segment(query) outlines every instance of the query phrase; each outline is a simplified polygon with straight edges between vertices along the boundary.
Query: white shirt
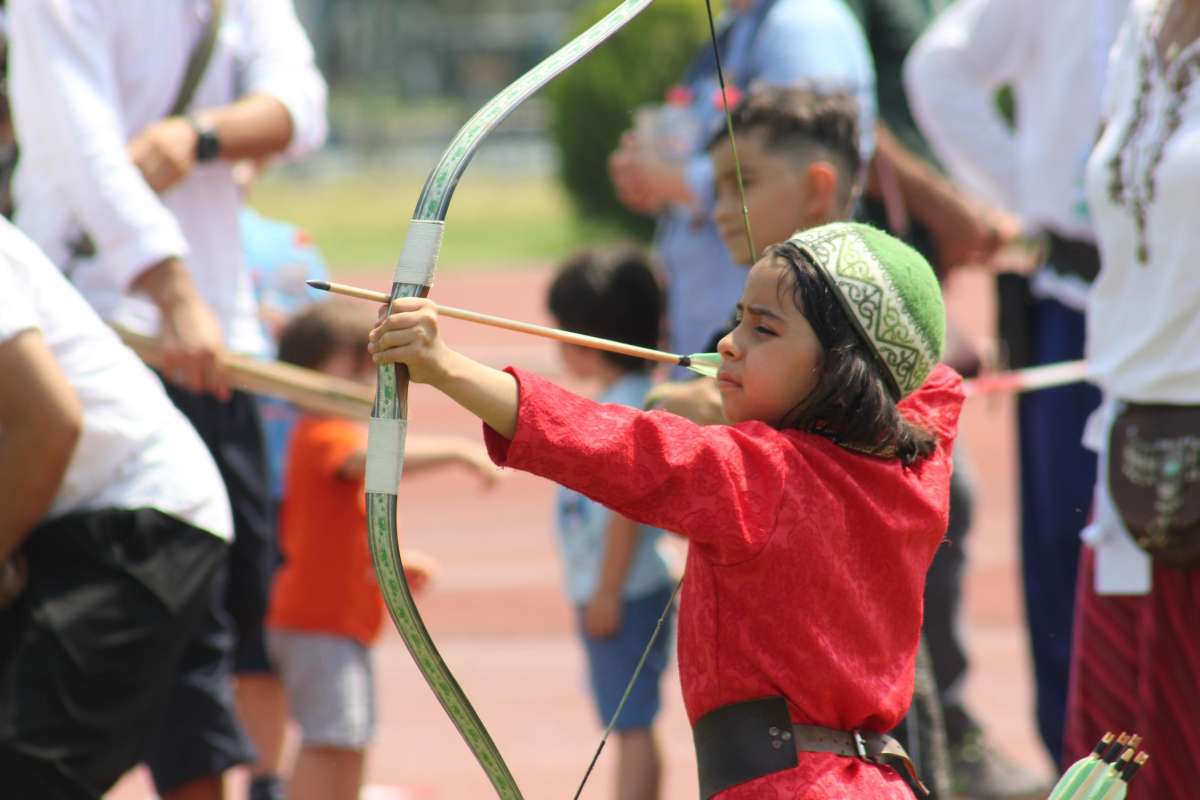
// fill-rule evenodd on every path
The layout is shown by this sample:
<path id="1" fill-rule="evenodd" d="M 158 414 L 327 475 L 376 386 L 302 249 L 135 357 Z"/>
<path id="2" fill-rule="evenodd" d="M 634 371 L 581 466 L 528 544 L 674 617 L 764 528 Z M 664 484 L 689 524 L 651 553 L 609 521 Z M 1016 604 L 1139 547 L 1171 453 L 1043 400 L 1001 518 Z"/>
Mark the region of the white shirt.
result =
<path id="1" fill-rule="evenodd" d="M 1179 404 L 1200 404 L 1200 145 L 1200 42 L 1194 42 L 1163 71 L 1149 29 L 1153 23 L 1155 0 L 1134 0 L 1127 23 L 1113 52 L 1107 110 L 1110 121 L 1087 166 L 1087 187 L 1103 260 L 1088 306 L 1086 356 L 1095 379 L 1107 395 L 1122 400 Z M 1145 236 L 1139 237 L 1132 209 L 1132 197 L 1147 198 L 1150 178 L 1154 183 L 1153 197 L 1145 203 Z M 1119 201 L 1111 196 L 1110 185 L 1118 152 L 1121 179 L 1126 188 Z M 1173 134 L 1168 131 L 1169 109 L 1178 103 L 1180 122 Z M 1141 114 L 1137 112 L 1139 85 L 1145 76 L 1150 80 Z M 1192 76 L 1181 93 L 1171 86 L 1187 70 Z M 1139 242 L 1146 246 L 1146 261 L 1138 260 Z M 1153 162 L 1161 147 L 1161 161 Z M 1131 136 L 1123 150 L 1120 143 Z"/>
<path id="2" fill-rule="evenodd" d="M 1094 241 L 1083 186 L 1083 169 L 1100 127 L 1100 107 L 1108 52 L 1124 14 L 1127 0 L 959 0 L 942 13 L 911 50 L 903 70 L 913 116 L 949 172 L 970 191 L 1020 217 L 1028 231 L 1050 230 L 1068 239 Z M 1018 128 L 1011 130 L 995 108 L 995 92 L 1003 85 L 1013 86 Z"/>
<path id="3" fill-rule="evenodd" d="M 129 295 L 128 286 L 144 269 L 172 255 L 184 258 L 200 292 L 222 324 L 229 348 L 257 354 L 266 350 L 238 235 L 239 199 L 227 161 L 199 165 L 185 181 L 158 197 L 126 156 L 126 143 L 147 125 L 166 116 L 174 101 L 195 43 L 203 36 L 209 12 L 209 0 L 13 0 L 10 4 L 10 88 L 15 129 L 23 151 L 14 182 L 18 224 L 61 267 L 68 267 L 70 241 L 86 229 L 99 255 L 70 266 L 71 280 L 103 316 L 145 333 L 157 332 L 157 311 L 146 299 Z M 291 0 L 228 0 L 215 49 L 190 107 L 198 109 L 225 105 L 246 94 L 263 93 L 280 100 L 290 113 L 294 131 L 288 153 L 293 156 L 322 144 L 326 133 L 324 82 L 314 65 L 312 49 L 296 17 Z"/>
<path id="4" fill-rule="evenodd" d="M 215 463 L 193 427 L 167 397 L 157 377 L 117 337 L 31 241 L 4 219 L 0 219 L 0 343 L 26 330 L 38 330 L 83 406 L 83 431 L 46 518 L 73 512 L 111 508 L 156 508 L 226 540 L 232 540 L 232 518 L 226 492 Z"/>

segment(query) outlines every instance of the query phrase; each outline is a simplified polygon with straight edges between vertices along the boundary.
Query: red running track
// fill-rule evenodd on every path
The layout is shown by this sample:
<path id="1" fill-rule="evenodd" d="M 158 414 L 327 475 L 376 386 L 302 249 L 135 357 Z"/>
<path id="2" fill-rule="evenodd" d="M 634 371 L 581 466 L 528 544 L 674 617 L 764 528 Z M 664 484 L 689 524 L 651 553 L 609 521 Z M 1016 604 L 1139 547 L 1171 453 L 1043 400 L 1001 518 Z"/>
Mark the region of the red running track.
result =
<path id="1" fill-rule="evenodd" d="M 440 560 L 441 576 L 419 604 L 432 636 L 490 730 L 529 800 L 571 797 L 601 733 L 587 694 L 580 650 L 559 585 L 560 574 L 552 530 L 552 484 L 513 472 L 485 493 L 471 474 L 455 470 L 404 479 L 400 494 L 403 545 L 424 550 Z M 969 450 L 980 494 L 967 581 L 967 632 L 972 663 L 967 699 L 993 736 L 1010 753 L 1047 774 L 1050 768 L 1033 731 L 1030 673 L 1019 592 L 1012 401 L 1005 396 L 972 400 L 964 414 L 962 440 Z M 388 629 L 376 649 L 380 703 L 379 737 L 369 756 L 367 800 L 441 800 L 492 797 L 489 784 L 415 668 L 398 636 Z M 443 303 L 548 324 L 542 305 L 549 270 L 513 270 L 439 277 L 434 296 Z M 467 352 L 499 366 L 512 362 L 561 379 L 551 342 L 446 319 L 446 337 Z M 690 800 L 697 795 L 691 741 L 675 678 L 665 688 L 665 706 L 659 726 L 666 759 L 664 799 Z M 478 437 L 478 423 L 434 392 L 417 386 L 411 394 L 410 433 L 453 433 Z M 980 342 L 989 334 L 992 314 L 988 275 L 962 275 L 950 289 L 951 312 Z M 129 774 L 109 796 L 113 800 L 144 800 L 153 794 L 141 770 Z M 584 797 L 611 797 L 612 750 L 605 752 Z M 336 279 L 386 291 L 386 279 L 344 270 Z M 244 775 L 231 778 L 232 798 L 243 798 Z"/>

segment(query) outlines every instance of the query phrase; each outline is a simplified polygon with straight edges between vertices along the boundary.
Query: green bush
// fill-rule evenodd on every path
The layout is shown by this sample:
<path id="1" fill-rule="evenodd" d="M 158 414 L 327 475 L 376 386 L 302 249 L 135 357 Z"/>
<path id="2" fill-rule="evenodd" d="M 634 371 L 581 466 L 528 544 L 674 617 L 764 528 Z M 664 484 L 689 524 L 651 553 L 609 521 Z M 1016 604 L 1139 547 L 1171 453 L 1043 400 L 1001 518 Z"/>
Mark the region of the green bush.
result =
<path id="1" fill-rule="evenodd" d="M 646 11 L 551 84 L 548 95 L 552 111 L 551 133 L 560 157 L 560 177 L 579 213 L 594 220 L 615 222 L 634 237 L 648 238 L 654 222 L 624 209 L 615 196 L 607 172 L 607 159 L 616 147 L 621 134 L 631 126 L 633 111 L 641 104 L 661 102 L 668 88 L 679 81 L 701 46 L 709 41 L 708 24 L 703 0 L 656 0 Z M 615 0 L 594 0 L 584 3 L 576 14 L 571 35 L 577 35 L 616 6 Z"/>

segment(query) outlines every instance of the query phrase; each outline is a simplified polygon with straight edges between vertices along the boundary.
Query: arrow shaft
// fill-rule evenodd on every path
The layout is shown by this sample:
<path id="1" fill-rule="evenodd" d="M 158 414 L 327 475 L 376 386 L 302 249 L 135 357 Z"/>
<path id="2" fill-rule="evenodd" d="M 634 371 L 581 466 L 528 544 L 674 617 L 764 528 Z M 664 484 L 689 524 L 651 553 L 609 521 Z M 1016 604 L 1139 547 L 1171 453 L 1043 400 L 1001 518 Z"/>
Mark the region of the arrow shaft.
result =
<path id="1" fill-rule="evenodd" d="M 435 304 L 440 315 L 459 320 L 536 336 L 578 346 L 601 350 L 667 364 L 678 365 L 685 361 L 680 355 L 592 336 L 439 304 Z M 310 281 L 308 285 L 337 294 L 384 303 L 389 303 L 390 297 L 385 293 L 334 282 Z"/>

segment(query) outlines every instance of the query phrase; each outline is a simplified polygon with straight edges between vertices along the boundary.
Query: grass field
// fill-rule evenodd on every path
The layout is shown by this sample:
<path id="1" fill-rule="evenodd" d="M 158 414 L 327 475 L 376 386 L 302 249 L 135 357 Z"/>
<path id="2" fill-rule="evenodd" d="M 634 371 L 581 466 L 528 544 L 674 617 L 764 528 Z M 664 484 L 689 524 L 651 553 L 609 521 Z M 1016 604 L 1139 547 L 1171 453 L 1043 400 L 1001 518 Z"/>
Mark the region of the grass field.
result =
<path id="1" fill-rule="evenodd" d="M 456 192 L 447 217 L 446 234 L 439 269 L 458 271 L 494 267 L 557 262 L 579 246 L 617 237 L 614 228 L 581 220 L 553 176 L 467 170 Z M 309 178 L 283 174 L 269 177 L 255 188 L 250 203 L 267 216 L 290 221 L 312 233 L 331 267 L 389 271 L 399 254 L 409 219 L 425 176 L 395 171 L 361 170 L 353 173 Z"/>

